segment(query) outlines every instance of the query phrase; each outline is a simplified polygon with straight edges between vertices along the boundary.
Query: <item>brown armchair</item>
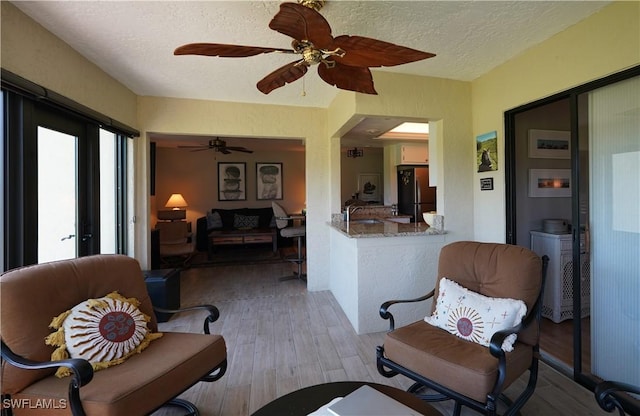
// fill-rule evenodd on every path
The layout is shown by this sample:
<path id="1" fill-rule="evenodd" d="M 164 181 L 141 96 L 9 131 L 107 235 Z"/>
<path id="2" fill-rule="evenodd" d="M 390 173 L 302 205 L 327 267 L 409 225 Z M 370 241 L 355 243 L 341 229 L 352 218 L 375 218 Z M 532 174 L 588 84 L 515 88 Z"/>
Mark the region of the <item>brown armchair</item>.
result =
<path id="1" fill-rule="evenodd" d="M 3 415 L 132 415 L 146 415 L 166 404 L 181 406 L 193 414 L 198 414 L 195 406 L 183 400 L 173 399 L 199 381 L 215 381 L 224 375 L 227 364 L 225 339 L 221 336 L 209 334 L 209 324 L 218 320 L 219 312 L 215 306 L 206 305 L 176 310 L 158 310 L 162 312 L 181 312 L 202 310 L 208 314 L 204 319 L 204 334 L 168 332 L 150 342 L 146 349 L 132 355 L 122 363 L 97 371 L 84 359 L 67 359 L 52 361 L 53 347 L 45 344 L 45 340 L 52 332 L 49 325 L 53 318 L 87 300 L 100 298 L 115 291 L 127 298 L 135 298 L 140 302 L 138 309 L 150 318 L 146 326 L 153 332 L 157 332 L 157 322 L 141 269 L 136 260 L 122 255 L 97 255 L 23 267 L 6 272 L 0 276 L 2 377 Z M 60 378 L 53 374 L 61 367 L 71 369 L 72 376 Z M 38 405 L 47 406 L 45 413 Z"/>
<path id="2" fill-rule="evenodd" d="M 422 297 L 410 300 L 396 300 L 385 302 L 380 309 L 381 318 L 390 320 L 390 330 L 385 337 L 384 345 L 377 347 L 377 364 L 379 373 L 388 378 L 401 374 L 416 382 L 407 390 L 417 394 L 422 398 L 431 401 L 451 399 L 455 400 L 454 415 L 459 415 L 463 405 L 487 415 L 496 415 L 497 399 L 504 399 L 510 407 L 505 414 L 516 414 L 533 393 L 537 380 L 540 307 L 547 261 L 526 248 L 511 245 L 473 242 L 456 242 L 446 246 L 441 250 L 435 289 Z M 486 297 L 491 303 L 501 298 L 521 299 L 526 306 L 526 314 L 521 323 L 512 328 L 499 331 L 490 336 L 491 322 L 478 322 L 477 326 L 486 332 L 487 346 L 463 338 L 422 320 L 397 329 L 392 315 L 389 311 L 390 307 L 397 304 L 420 302 L 433 299 L 431 311 L 425 310 L 425 315 L 432 315 L 438 309 L 452 303 L 445 303 L 445 293 L 441 293 L 439 286 L 445 277 L 470 290 Z M 502 395 L 503 391 L 528 370 L 529 374 L 528 382 L 523 392 L 512 402 Z M 512 332 L 518 335 L 511 352 L 504 352 L 503 342 Z M 468 312 L 473 309 L 461 309 L 457 306 L 450 310 L 446 322 L 454 322 L 454 329 L 460 329 L 461 321 L 451 321 L 455 311 Z M 436 392 L 423 395 L 425 387 Z"/>

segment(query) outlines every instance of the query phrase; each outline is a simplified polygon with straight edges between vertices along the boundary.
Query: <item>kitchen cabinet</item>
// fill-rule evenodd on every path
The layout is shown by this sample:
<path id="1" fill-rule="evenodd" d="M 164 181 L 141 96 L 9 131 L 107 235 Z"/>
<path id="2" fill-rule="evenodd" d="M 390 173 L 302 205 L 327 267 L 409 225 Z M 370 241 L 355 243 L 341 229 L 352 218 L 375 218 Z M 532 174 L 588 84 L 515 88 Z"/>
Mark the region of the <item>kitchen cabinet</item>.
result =
<path id="1" fill-rule="evenodd" d="M 536 231 L 531 231 L 531 249 L 540 256 L 547 255 L 549 260 L 542 311 L 542 315 L 556 323 L 573 318 L 573 251 L 572 234 L 555 234 Z M 581 235 L 580 246 L 582 251 L 580 269 L 581 301 L 581 317 L 587 317 L 590 312 L 590 259 L 585 247 L 584 235 Z"/>
<path id="2" fill-rule="evenodd" d="M 428 150 L 428 143 L 421 143 L 419 144 L 402 144 L 398 145 L 398 152 L 397 165 L 427 165 L 429 157 Z"/>

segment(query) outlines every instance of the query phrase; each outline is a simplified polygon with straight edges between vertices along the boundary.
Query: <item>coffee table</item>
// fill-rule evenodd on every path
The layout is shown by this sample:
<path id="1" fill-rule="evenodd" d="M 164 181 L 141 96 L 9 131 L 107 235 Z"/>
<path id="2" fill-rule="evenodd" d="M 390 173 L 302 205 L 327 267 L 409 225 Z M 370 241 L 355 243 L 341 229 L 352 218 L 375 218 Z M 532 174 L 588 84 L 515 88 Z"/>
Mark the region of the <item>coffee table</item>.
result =
<path id="1" fill-rule="evenodd" d="M 274 227 L 273 229 L 250 229 L 244 230 L 240 229 L 232 230 L 218 230 L 210 232 L 208 236 L 210 240 L 208 251 L 208 258 L 210 261 L 213 257 L 213 252 L 216 245 L 241 245 L 265 243 L 272 243 L 272 248 L 274 253 L 277 252 L 277 231 Z"/>
<path id="2" fill-rule="evenodd" d="M 308 387 L 292 392 L 277 399 L 267 404 L 251 415 L 254 416 L 305 416 L 317 410 L 328 403 L 336 397 L 344 397 L 364 385 L 368 385 L 424 415 L 431 416 L 441 416 L 443 415 L 427 403 L 408 392 L 389 386 L 375 383 L 363 382 L 333 382 Z"/>

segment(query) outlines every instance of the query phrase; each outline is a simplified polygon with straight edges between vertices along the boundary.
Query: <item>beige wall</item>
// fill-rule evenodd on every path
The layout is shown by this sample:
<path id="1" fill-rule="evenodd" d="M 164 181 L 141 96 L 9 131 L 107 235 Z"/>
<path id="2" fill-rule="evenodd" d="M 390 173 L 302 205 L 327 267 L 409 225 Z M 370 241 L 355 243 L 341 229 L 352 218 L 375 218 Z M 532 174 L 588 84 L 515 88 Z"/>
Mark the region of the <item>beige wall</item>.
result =
<path id="1" fill-rule="evenodd" d="M 23 13 L 7 1 L 0 1 L 1 23 L 1 63 L 3 68 L 53 91 L 63 95 L 126 125 L 137 128 L 136 111 L 136 95 L 41 26 Z"/>
<path id="2" fill-rule="evenodd" d="M 271 201 L 256 200 L 256 163 L 283 163 L 283 199 L 278 201 L 288 212 L 300 212 L 305 206 L 305 156 L 303 152 L 295 151 L 257 151 L 251 154 L 241 153 L 233 153 L 229 155 L 221 155 L 213 151 L 192 152 L 184 149 L 158 147 L 156 154 L 156 207 L 151 207 L 151 217 L 153 218 L 155 211 L 165 209 L 164 205 L 172 193 L 181 193 L 189 205 L 187 209 L 187 219 L 194 226 L 197 219 L 203 216 L 212 208 L 230 209 L 248 207 L 271 207 Z M 218 180 L 217 167 L 219 162 L 246 163 L 246 201 L 218 201 Z"/>
<path id="3" fill-rule="evenodd" d="M 473 137 L 489 131 L 498 130 L 499 161 L 504 161 L 504 113 L 508 110 L 628 68 L 640 64 L 640 1 L 618 2 L 604 8 L 599 12 L 477 79 L 472 84 Z M 474 238 L 483 241 L 505 241 L 506 226 L 505 207 L 504 168 L 490 175 L 475 173 L 473 182 L 474 206 Z M 494 191 L 479 191 L 479 178 L 494 176 Z M 473 146 L 473 139 L 469 138 L 469 146 Z"/>

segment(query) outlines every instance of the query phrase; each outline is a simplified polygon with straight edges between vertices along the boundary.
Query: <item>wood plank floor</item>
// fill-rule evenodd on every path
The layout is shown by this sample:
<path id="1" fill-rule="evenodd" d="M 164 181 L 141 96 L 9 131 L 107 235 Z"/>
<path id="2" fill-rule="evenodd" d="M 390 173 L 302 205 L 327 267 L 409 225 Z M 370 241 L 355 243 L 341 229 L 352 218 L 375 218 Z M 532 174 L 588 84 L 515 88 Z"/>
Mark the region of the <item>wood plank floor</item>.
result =
<path id="1" fill-rule="evenodd" d="M 570 319 L 559 323 L 555 323 L 548 319 L 543 318 L 541 325 L 541 330 L 540 347 L 542 354 L 557 362 L 560 365 L 566 367 L 567 371 L 573 371 L 573 329 L 574 321 Z M 581 318 L 582 344 L 582 371 L 588 374 L 591 370 L 590 329 L 590 317 Z"/>
<path id="2" fill-rule="evenodd" d="M 199 383 L 180 396 L 195 403 L 203 416 L 246 416 L 278 397 L 306 386 L 333 381 L 356 380 L 382 383 L 405 389 L 412 383 L 401 375 L 388 380 L 378 374 L 375 365 L 375 347 L 383 342 L 384 333 L 357 335 L 331 293 L 327 291 L 308 292 L 304 283 L 299 281 L 278 282 L 278 277 L 290 274 L 293 266 L 287 263 L 279 264 L 223 266 L 189 269 L 181 273 L 181 306 L 207 303 L 214 304 L 220 309 L 221 317 L 212 327 L 212 332 L 221 333 L 227 342 L 229 366 L 226 376 L 214 383 Z M 598 407 L 592 393 L 546 365 L 542 364 L 535 395 L 528 401 L 522 412 L 523 416 L 544 415 L 609 415 Z M 160 331 L 179 331 L 200 332 L 203 317 L 194 318 L 192 314 L 174 316 L 169 322 L 160 324 Z M 153 416 L 169 416 L 180 414 L 177 410 L 166 408 L 156 412 Z M 444 415 L 450 415 L 452 407 L 449 403 L 434 403 Z M 478 414 L 468 409 L 463 409 L 463 415 Z M 519 379 L 510 390 L 525 383 Z"/>

